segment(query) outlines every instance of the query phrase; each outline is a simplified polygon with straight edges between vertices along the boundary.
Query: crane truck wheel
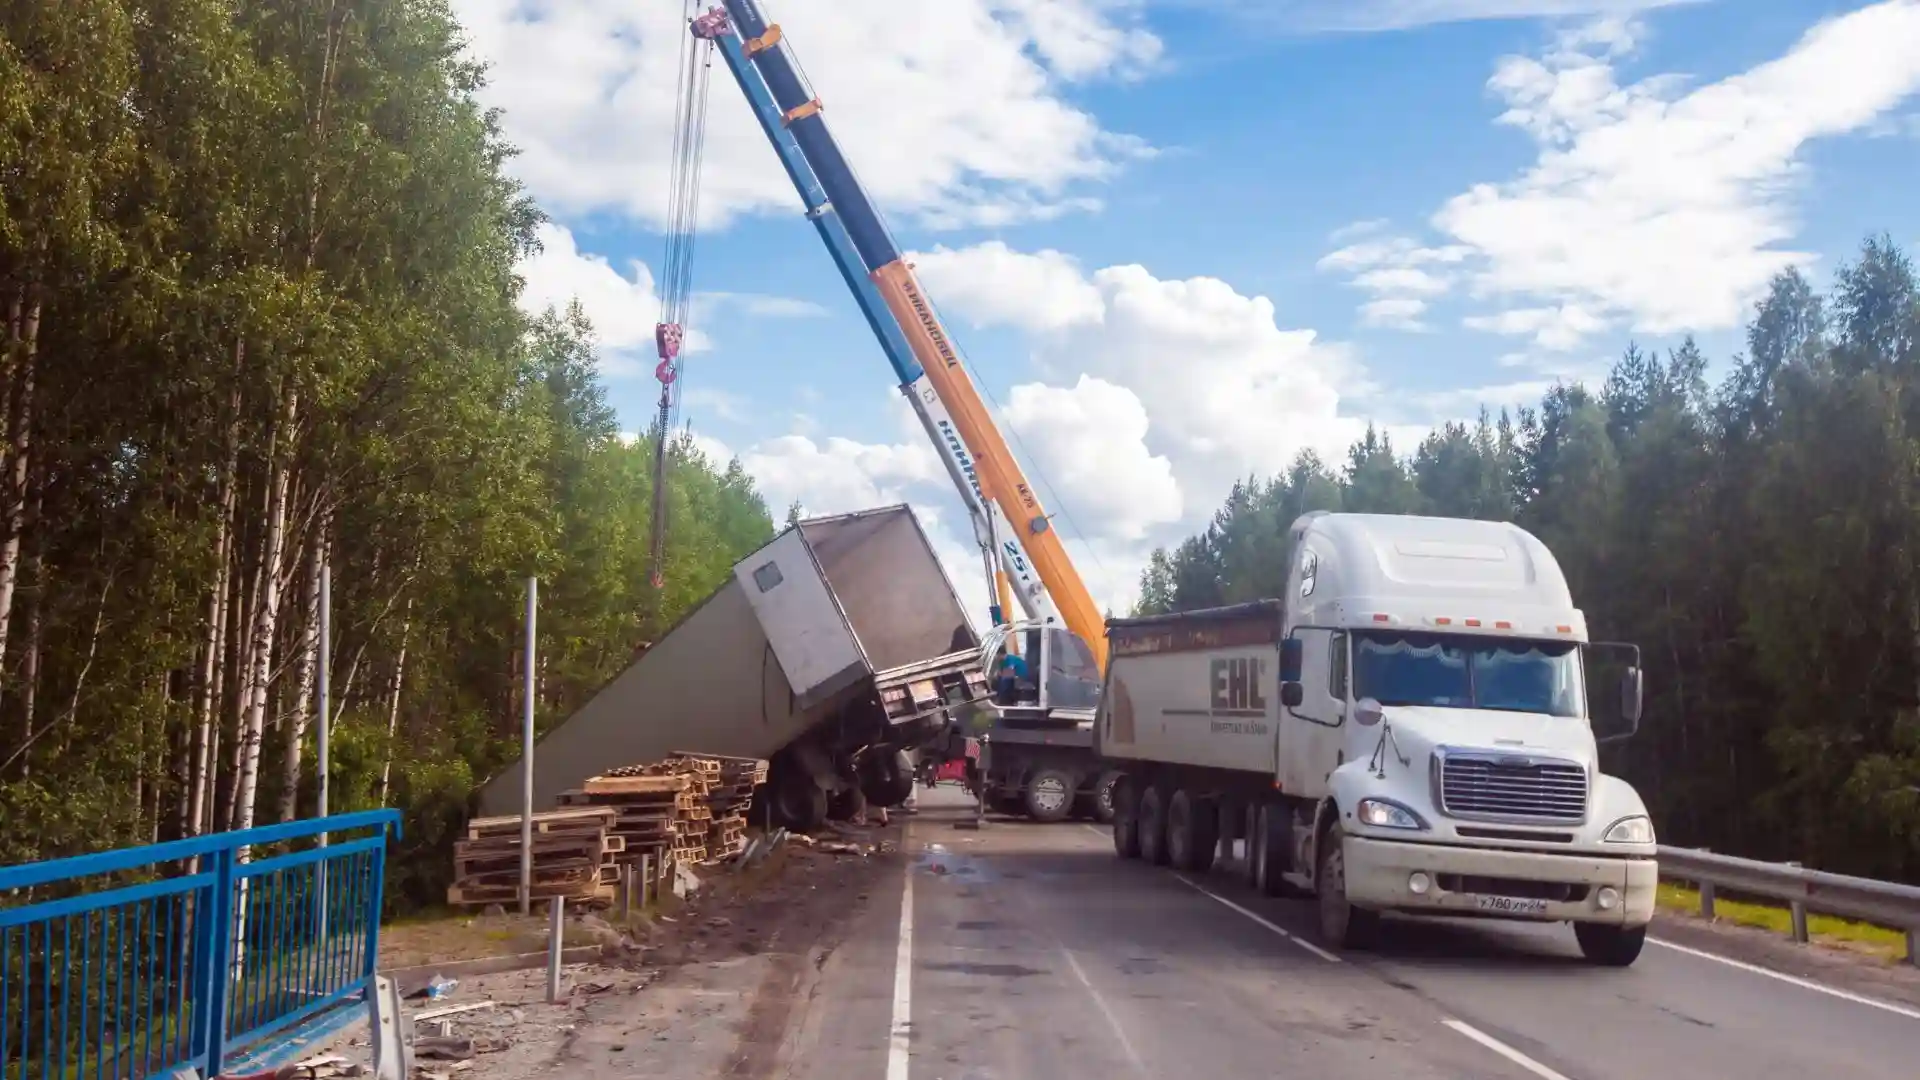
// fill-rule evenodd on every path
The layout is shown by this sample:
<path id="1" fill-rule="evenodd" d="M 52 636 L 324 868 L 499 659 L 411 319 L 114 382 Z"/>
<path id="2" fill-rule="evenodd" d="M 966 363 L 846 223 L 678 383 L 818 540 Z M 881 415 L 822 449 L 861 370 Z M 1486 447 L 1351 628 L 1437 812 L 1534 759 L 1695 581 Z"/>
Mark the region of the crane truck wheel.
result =
<path id="1" fill-rule="evenodd" d="M 1167 798 L 1164 789 L 1157 785 L 1148 785 L 1142 791 L 1138 800 L 1137 823 L 1139 852 L 1143 860 L 1154 865 L 1166 865 L 1169 859 L 1167 817 Z"/>
<path id="2" fill-rule="evenodd" d="M 1077 784 L 1074 777 L 1063 769 L 1043 767 L 1028 776 L 1022 801 L 1025 813 L 1035 821 L 1045 823 L 1064 821 L 1072 812 Z"/>
<path id="3" fill-rule="evenodd" d="M 1322 834 L 1315 882 L 1317 887 L 1320 936 L 1328 946 L 1342 950 L 1369 950 L 1377 943 L 1380 921 L 1379 913 L 1358 908 L 1349 903 L 1345 889 L 1343 832 L 1336 823 Z"/>
<path id="4" fill-rule="evenodd" d="M 1591 923 L 1574 923 L 1574 929 L 1577 942 L 1587 960 L 1595 964 L 1612 967 L 1626 967 L 1633 964 L 1643 949 L 1648 926 L 1630 927 Z"/>
<path id="5" fill-rule="evenodd" d="M 1112 790 L 1114 813 L 1112 824 L 1113 837 L 1116 854 L 1123 859 L 1138 858 L 1140 854 L 1136 790 L 1135 783 L 1122 775 L 1116 780 Z"/>

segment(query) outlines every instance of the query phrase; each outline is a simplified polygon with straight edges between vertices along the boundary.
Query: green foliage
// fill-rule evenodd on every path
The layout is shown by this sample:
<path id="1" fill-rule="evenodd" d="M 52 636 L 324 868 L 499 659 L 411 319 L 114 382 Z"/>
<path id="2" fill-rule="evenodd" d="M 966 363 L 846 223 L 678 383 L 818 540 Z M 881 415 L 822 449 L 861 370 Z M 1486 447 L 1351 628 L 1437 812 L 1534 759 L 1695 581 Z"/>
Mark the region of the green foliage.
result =
<path id="1" fill-rule="evenodd" d="M 540 213 L 502 169 L 509 156 L 444 0 L 21 0 L 0 14 L 0 585 L 0 859 L 9 862 L 166 838 L 239 819 L 314 810 L 314 668 L 320 555 L 330 568 L 332 620 L 330 809 L 400 805 L 409 821 L 390 896 L 401 906 L 436 901 L 451 866 L 447 846 L 474 784 L 516 753 L 525 577 L 541 578 L 538 716 L 544 726 L 578 705 L 772 533 L 772 517 L 738 464 L 706 461 L 684 437 L 670 446 L 667 588 L 657 593 L 646 580 L 652 448 L 622 443 L 600 384 L 592 329 L 577 307 L 526 317 L 514 265 L 533 249 Z M 249 669 L 266 673 L 264 721 L 249 735 Z"/>
<path id="2" fill-rule="evenodd" d="M 1825 303 L 1796 271 L 1783 273 L 1754 312 L 1746 351 L 1719 387 L 1708 389 L 1705 358 L 1690 339 L 1663 359 L 1630 345 L 1597 395 L 1578 385 L 1555 386 L 1536 408 L 1437 429 L 1406 459 L 1373 431 L 1354 445 L 1339 476 L 1307 453 L 1283 476 L 1238 484 L 1206 530 L 1149 559 L 1136 613 L 1187 610 L 1281 592 L 1288 525 L 1308 509 L 1416 513 L 1518 522 L 1555 551 L 1597 637 L 1641 645 L 1649 674 L 1646 713 L 1638 739 L 1608 751 L 1610 766 L 1642 790 L 1667 841 L 1906 880 L 1920 880 L 1920 362 L 1920 289 L 1908 258 L 1885 237 L 1868 240 Z"/>

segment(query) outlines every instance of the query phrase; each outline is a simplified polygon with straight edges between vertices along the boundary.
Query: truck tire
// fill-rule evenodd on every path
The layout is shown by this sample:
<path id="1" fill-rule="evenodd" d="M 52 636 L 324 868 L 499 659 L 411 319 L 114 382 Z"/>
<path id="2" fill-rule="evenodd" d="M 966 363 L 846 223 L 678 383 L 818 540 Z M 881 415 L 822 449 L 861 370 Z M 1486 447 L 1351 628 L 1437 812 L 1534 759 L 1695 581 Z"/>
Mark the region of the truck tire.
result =
<path id="1" fill-rule="evenodd" d="M 1093 818 L 1097 823 L 1106 824 L 1116 821 L 1115 794 L 1115 787 L 1123 776 L 1120 772 L 1111 770 L 1102 774 L 1096 782 L 1094 792 Z"/>
<path id="2" fill-rule="evenodd" d="M 912 794 L 914 781 L 912 764 L 905 751 L 882 752 L 863 761 L 860 778 L 860 785 L 868 803 L 876 806 L 888 808 L 900 805 Z"/>
<path id="3" fill-rule="evenodd" d="M 1165 790 L 1157 785 L 1148 785 L 1142 790 L 1138 801 L 1137 822 L 1139 852 L 1142 859 L 1152 865 L 1166 865 L 1168 861 L 1167 798 Z"/>
<path id="4" fill-rule="evenodd" d="M 1285 874 L 1291 867 L 1291 831 L 1289 817 L 1284 806 L 1265 804 L 1255 809 L 1255 835 L 1249 840 L 1249 861 L 1252 883 L 1257 891 L 1266 896 L 1280 898 L 1298 897 L 1302 892 L 1286 880 Z"/>
<path id="5" fill-rule="evenodd" d="M 819 828 L 827 818 L 829 798 L 828 793 L 822 789 L 803 771 L 796 769 L 788 773 L 776 791 L 774 810 L 783 825 L 793 832 L 809 832 Z"/>
<path id="6" fill-rule="evenodd" d="M 846 788 L 829 796 L 827 816 L 830 820 L 851 821 L 865 813 L 869 803 L 859 785 L 851 785 Z"/>
<path id="7" fill-rule="evenodd" d="M 1245 808 L 1245 856 L 1241 866 L 1246 885 L 1260 892 L 1264 880 L 1262 866 L 1263 854 L 1261 844 L 1263 834 L 1261 820 L 1262 810 L 1258 803 Z"/>
<path id="8" fill-rule="evenodd" d="M 1212 803 L 1195 797 L 1183 788 L 1175 791 L 1168 802 L 1166 844 L 1170 863 L 1177 869 L 1194 873 L 1204 873 L 1210 870 L 1216 854 L 1218 841 L 1218 824 Z"/>
<path id="9" fill-rule="evenodd" d="M 1647 926 L 1631 927 L 1590 923 L 1574 923 L 1574 930 L 1577 942 L 1587 961 L 1601 966 L 1626 967 L 1633 964 L 1642 951 L 1646 937 Z"/>
<path id="10" fill-rule="evenodd" d="M 1374 947 L 1378 940 L 1380 917 L 1377 912 L 1357 908 L 1348 902 L 1345 885 L 1344 833 L 1336 823 L 1322 835 L 1315 879 L 1317 888 L 1320 937 L 1326 945 L 1337 950 L 1365 950 Z"/>
<path id="11" fill-rule="evenodd" d="M 1114 845 L 1117 856 L 1123 859 L 1131 859 L 1140 857 L 1139 836 L 1135 788 L 1134 782 L 1123 775 L 1116 780 L 1112 790 L 1112 799 L 1114 811 L 1112 826 Z"/>
<path id="12" fill-rule="evenodd" d="M 1066 820 L 1073 810 L 1076 785 L 1075 778 L 1065 770 L 1049 767 L 1044 767 L 1030 774 L 1026 783 L 1022 803 L 1025 814 L 1037 822 L 1052 823 Z"/>

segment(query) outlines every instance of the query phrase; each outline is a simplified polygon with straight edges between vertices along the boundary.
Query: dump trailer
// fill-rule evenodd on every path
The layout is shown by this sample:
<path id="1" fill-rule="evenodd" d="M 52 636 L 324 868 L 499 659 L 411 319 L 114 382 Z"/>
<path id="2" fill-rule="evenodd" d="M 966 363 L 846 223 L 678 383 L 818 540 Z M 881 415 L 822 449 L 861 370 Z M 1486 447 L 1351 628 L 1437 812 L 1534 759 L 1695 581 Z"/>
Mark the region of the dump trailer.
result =
<path id="1" fill-rule="evenodd" d="M 729 580 L 650 647 L 585 705 L 538 740 L 534 754 L 534 806 L 552 806 L 559 794 L 607 768 L 687 752 L 769 759 L 772 765 L 759 812 L 793 828 L 813 828 L 832 812 L 845 817 L 865 803 L 895 806 L 913 793 L 911 750 L 948 739 L 963 711 L 987 696 L 977 637 L 917 518 L 904 504 L 867 511 L 800 521 L 736 564 Z M 479 812 L 490 815 L 518 812 L 523 784 L 518 762 L 484 785 Z"/>
<path id="2" fill-rule="evenodd" d="M 1095 749 L 1124 772 L 1114 792 L 1114 842 L 1119 855 L 1204 873 L 1233 839 L 1246 839 L 1245 874 L 1264 894 L 1316 896 L 1321 936 L 1334 948 L 1367 948 L 1384 913 L 1570 923 L 1583 952 L 1595 963 L 1622 966 L 1638 957 L 1653 910 L 1657 872 L 1654 830 L 1642 799 L 1628 783 L 1599 770 L 1598 743 L 1629 737 L 1638 726 L 1643 688 L 1637 647 L 1592 643 L 1555 558 L 1537 538 L 1511 524 L 1430 517 L 1313 513 L 1293 524 L 1285 598 L 1169 615 L 1108 621 L 1110 662 L 1095 724 Z"/>

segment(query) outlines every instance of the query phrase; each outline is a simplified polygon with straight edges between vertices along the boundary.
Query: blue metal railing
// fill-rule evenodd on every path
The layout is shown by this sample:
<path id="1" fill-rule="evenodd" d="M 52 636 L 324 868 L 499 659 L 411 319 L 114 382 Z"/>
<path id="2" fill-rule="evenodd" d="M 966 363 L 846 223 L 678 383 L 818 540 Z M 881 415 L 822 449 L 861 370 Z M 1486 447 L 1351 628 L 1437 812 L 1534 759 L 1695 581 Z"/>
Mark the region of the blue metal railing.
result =
<path id="1" fill-rule="evenodd" d="M 375 968 L 386 851 L 390 836 L 399 834 L 399 812 L 382 809 L 0 869 L 0 1080 L 141 1078 L 188 1065 L 215 1076 L 233 1053 L 367 994 Z"/>

